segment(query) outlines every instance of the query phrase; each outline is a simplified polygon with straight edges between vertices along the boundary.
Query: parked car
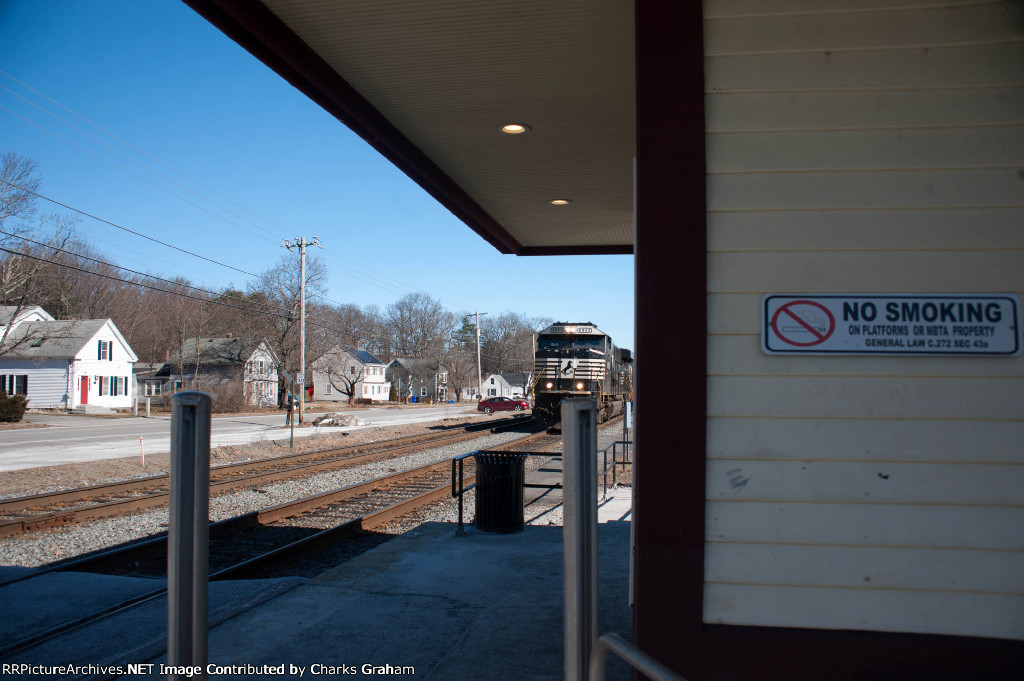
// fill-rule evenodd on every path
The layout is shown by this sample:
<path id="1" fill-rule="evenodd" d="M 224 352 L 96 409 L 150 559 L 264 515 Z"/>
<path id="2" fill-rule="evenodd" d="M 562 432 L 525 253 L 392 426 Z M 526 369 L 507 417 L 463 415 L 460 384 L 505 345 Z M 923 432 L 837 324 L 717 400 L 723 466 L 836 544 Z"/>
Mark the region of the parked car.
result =
<path id="1" fill-rule="evenodd" d="M 516 411 L 522 411 L 530 408 L 529 403 L 524 400 L 506 397 L 491 397 L 478 402 L 478 410 L 487 413 L 491 413 L 495 411 L 509 410 Z"/>

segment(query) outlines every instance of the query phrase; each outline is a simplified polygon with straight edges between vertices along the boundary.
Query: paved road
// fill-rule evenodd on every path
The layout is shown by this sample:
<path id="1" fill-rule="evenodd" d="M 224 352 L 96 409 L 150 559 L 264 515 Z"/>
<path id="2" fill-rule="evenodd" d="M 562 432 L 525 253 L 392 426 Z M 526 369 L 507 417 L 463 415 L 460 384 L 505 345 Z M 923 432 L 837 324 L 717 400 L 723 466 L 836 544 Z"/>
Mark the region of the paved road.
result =
<path id="1" fill-rule="evenodd" d="M 0 431 L 0 471 L 11 470 L 101 459 L 167 453 L 170 447 L 170 415 L 148 417 L 104 418 L 76 415 L 26 414 L 25 423 L 46 424 L 46 428 L 31 428 Z M 474 406 L 445 405 L 434 407 L 379 407 L 346 411 L 365 422 L 364 426 L 317 428 L 295 428 L 295 438 L 321 433 L 340 432 L 362 428 L 437 421 L 447 417 L 477 413 Z M 248 415 L 213 417 L 211 443 L 213 447 L 259 441 L 288 441 L 289 429 L 283 426 L 284 412 L 270 415 Z M 317 414 L 306 413 L 307 420 L 312 420 Z"/>

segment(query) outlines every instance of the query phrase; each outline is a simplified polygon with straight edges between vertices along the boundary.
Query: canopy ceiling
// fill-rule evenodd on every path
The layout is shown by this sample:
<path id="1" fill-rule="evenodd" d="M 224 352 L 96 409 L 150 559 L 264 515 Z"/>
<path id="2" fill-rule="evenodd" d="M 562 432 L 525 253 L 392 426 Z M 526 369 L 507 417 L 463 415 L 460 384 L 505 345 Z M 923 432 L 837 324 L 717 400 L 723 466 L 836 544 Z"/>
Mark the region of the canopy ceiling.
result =
<path id="1" fill-rule="evenodd" d="M 633 4 L 630 0 L 530 0 L 513 3 L 484 0 L 262 0 L 185 0 L 189 5 L 365 139 L 498 250 L 521 255 L 631 253 L 633 240 L 633 158 L 635 154 L 635 96 Z M 499 126 L 514 122 L 530 126 L 525 134 L 507 135 Z M 551 205 L 553 199 L 569 199 L 568 205 Z"/>

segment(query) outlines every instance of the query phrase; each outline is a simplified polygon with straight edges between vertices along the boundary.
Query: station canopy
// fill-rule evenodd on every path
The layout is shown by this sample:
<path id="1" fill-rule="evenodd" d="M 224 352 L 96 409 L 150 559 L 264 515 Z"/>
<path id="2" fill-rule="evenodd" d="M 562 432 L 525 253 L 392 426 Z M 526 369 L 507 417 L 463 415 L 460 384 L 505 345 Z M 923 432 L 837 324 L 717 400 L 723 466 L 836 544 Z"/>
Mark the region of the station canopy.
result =
<path id="1" fill-rule="evenodd" d="M 358 134 L 501 252 L 522 255 L 633 253 L 633 160 L 635 153 L 634 5 L 629 0 L 528 0 L 515 3 L 475 0 L 185 0 L 190 6 Z M 523 125 L 526 131 L 511 135 L 501 130 L 507 124 Z"/>

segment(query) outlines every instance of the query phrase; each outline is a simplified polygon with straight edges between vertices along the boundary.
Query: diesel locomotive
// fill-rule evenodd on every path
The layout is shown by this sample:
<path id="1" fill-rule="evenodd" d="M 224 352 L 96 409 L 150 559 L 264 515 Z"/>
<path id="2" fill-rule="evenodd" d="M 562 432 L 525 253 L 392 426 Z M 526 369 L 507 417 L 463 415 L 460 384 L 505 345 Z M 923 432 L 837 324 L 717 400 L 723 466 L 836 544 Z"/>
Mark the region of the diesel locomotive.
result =
<path id="1" fill-rule="evenodd" d="M 534 417 L 542 427 L 549 427 L 560 421 L 560 405 L 563 400 L 570 397 L 590 396 L 596 399 L 600 421 L 604 421 L 622 412 L 626 401 L 632 399 L 631 351 L 615 347 L 608 335 L 601 331 L 592 322 L 580 323 L 556 322 L 539 333 L 535 350 Z"/>

